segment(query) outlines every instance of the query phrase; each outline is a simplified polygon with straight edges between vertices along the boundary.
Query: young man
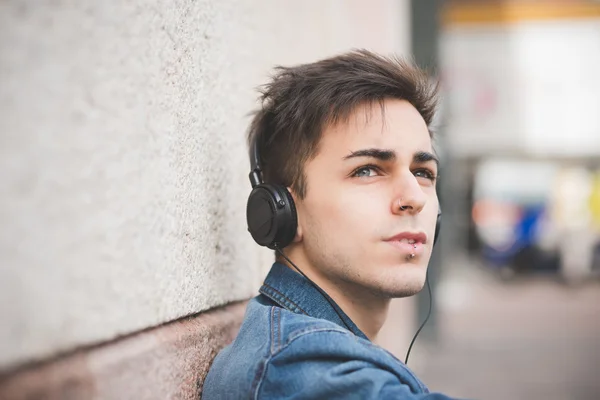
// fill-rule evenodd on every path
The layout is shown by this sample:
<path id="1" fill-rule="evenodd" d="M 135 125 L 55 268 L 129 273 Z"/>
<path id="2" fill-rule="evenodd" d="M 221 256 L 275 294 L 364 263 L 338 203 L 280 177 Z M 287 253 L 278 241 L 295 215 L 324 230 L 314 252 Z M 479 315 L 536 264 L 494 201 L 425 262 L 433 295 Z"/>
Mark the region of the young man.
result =
<path id="1" fill-rule="evenodd" d="M 427 389 L 403 363 L 374 343 L 387 315 L 391 299 L 414 295 L 423 288 L 433 244 L 439 208 L 435 185 L 439 165 L 433 151 L 430 126 L 435 110 L 435 89 L 429 85 L 425 74 L 406 63 L 364 51 L 356 51 L 317 62 L 289 68 L 280 67 L 262 93 L 262 109 L 256 113 L 249 131 L 252 167 L 251 178 L 253 189 L 248 202 L 248 227 L 257 242 L 276 250 L 276 259 L 257 297 L 250 301 L 239 333 L 235 341 L 218 354 L 206 378 L 203 391 L 203 399 L 445 399 L 443 395 L 429 393 Z"/>

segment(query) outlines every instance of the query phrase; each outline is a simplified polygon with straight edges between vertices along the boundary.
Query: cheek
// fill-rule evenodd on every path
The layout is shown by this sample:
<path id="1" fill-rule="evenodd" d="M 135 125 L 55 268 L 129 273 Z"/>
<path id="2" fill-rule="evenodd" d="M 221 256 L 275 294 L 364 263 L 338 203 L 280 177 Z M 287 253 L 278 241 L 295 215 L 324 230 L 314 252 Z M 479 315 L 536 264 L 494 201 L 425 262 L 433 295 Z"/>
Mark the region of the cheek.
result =
<path id="1" fill-rule="evenodd" d="M 373 194 L 367 195 L 360 193 L 348 193 L 344 195 L 332 196 L 309 205 L 312 209 L 311 218 L 318 218 L 317 223 L 329 239 L 331 243 L 335 243 L 337 247 L 343 248 L 350 252 L 360 251 L 361 244 L 372 241 L 378 225 L 383 225 L 382 215 L 385 211 L 385 207 Z"/>

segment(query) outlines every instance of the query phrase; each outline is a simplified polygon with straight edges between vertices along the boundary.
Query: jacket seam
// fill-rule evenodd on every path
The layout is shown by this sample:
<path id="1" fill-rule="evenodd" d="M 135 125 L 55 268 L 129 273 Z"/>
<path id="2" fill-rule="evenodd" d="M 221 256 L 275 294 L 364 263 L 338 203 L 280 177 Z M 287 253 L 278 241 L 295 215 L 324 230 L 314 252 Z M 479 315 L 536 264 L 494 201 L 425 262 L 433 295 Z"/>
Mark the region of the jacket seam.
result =
<path id="1" fill-rule="evenodd" d="M 252 388 L 254 395 L 252 399 L 256 400 L 259 398 L 259 394 L 261 386 L 264 380 L 265 374 L 266 376 L 266 371 L 272 358 L 272 356 L 270 356 L 262 363 L 261 367 L 262 367 L 257 373 L 255 377 L 255 379 L 253 383 Z"/>
<path id="2" fill-rule="evenodd" d="M 270 330 L 271 336 L 270 340 L 271 340 L 270 346 L 271 350 L 270 353 L 273 354 L 274 350 L 274 316 L 275 312 L 274 307 L 271 307 L 270 318 Z"/>
<path id="3" fill-rule="evenodd" d="M 344 330 L 333 328 L 309 328 L 299 331 L 291 333 L 289 339 L 284 345 L 280 347 L 278 353 L 280 353 L 286 349 L 290 345 L 299 338 L 307 335 L 313 333 L 330 332 L 334 332 L 354 337 L 354 336 L 351 332 Z"/>
<path id="4" fill-rule="evenodd" d="M 259 396 L 260 389 L 268 368 L 270 362 L 275 351 L 274 349 L 275 333 L 274 331 L 276 324 L 275 312 L 280 312 L 280 308 L 275 306 L 271 306 L 270 315 L 271 313 L 271 337 L 270 335 L 271 342 L 270 344 L 271 352 L 265 360 L 261 364 L 261 368 L 257 372 L 253 381 L 251 389 L 251 393 L 254 392 L 252 399 L 257 400 Z M 280 315 L 278 324 L 281 320 Z"/>
<path id="5" fill-rule="evenodd" d="M 274 354 L 281 346 L 281 308 L 272 305 L 271 310 L 271 352 L 269 353 Z"/>
<path id="6" fill-rule="evenodd" d="M 292 337 L 283 345 L 279 346 L 278 351 L 268 356 L 262 365 L 262 368 L 257 376 L 253 385 L 254 393 L 254 398 L 255 400 L 259 398 L 259 393 L 265 378 L 267 370 L 273 358 L 285 350 L 294 342 L 298 339 L 311 333 L 332 332 L 350 336 L 356 340 L 356 336 L 352 334 L 348 331 L 334 328 L 309 328 L 296 332 L 296 335 Z M 414 381 L 421 390 L 425 392 L 428 392 L 426 387 L 422 383 L 404 364 L 400 362 L 400 366 Z M 367 341 L 358 339 L 373 350 L 377 350 L 382 349 L 377 346 Z M 384 349 L 383 349 L 385 353 L 389 353 Z"/>
<path id="7" fill-rule="evenodd" d="M 278 347 L 279 349 L 282 345 L 282 316 L 281 311 L 282 310 L 278 309 L 278 314 L 279 312 L 278 319 L 278 324 L 279 342 Z"/>
<path id="8" fill-rule="evenodd" d="M 325 332 L 329 331 L 343 333 L 350 333 L 352 332 L 335 327 L 309 327 L 293 331 L 288 335 L 288 339 L 286 345 L 297 338 L 301 336 L 315 332 Z"/>
<path id="9" fill-rule="evenodd" d="M 263 286 L 273 291 L 275 293 L 269 293 L 270 295 L 274 297 L 275 300 L 279 300 L 283 303 L 282 305 L 287 308 L 295 308 L 300 311 L 306 315 L 310 315 L 297 304 L 276 289 L 269 285 L 263 282 Z M 296 310 L 292 310 L 290 311 L 294 311 Z"/>
<path id="10" fill-rule="evenodd" d="M 397 360 L 398 359 L 386 350 L 376 345 L 369 341 L 357 337 L 350 332 L 346 330 L 337 329 L 333 328 L 307 328 L 300 331 L 290 333 L 290 338 L 287 343 L 283 346 L 281 346 L 278 353 L 282 352 L 286 348 L 296 339 L 311 333 L 322 332 L 334 332 L 349 335 L 355 340 L 357 340 L 367 346 L 373 351 L 382 350 L 387 354 L 393 358 Z M 409 376 L 413 378 L 417 385 L 423 390 L 427 389 L 423 384 L 406 365 L 398 360 L 400 366 Z"/>
<path id="11" fill-rule="evenodd" d="M 270 324 L 271 322 L 270 333 L 271 333 L 269 337 L 271 343 L 269 343 L 267 348 L 271 348 L 271 352 L 264 361 L 259 364 L 250 388 L 250 393 L 254 392 L 254 396 L 250 398 L 257 399 L 258 395 L 259 388 L 265 375 L 268 364 L 271 358 L 271 354 L 273 353 L 273 325 L 274 313 L 277 308 L 278 307 L 272 306 L 270 312 Z"/>
<path id="12" fill-rule="evenodd" d="M 295 337 L 279 348 L 277 353 L 274 353 L 268 357 L 266 359 L 261 365 L 262 369 L 257 372 L 255 379 L 252 386 L 254 393 L 253 399 L 256 400 L 259 398 L 259 392 L 265 377 L 266 373 L 271 361 L 276 355 L 280 353 L 284 350 L 294 341 L 298 338 L 314 332 L 323 332 L 328 331 L 335 332 L 348 335 L 350 333 L 339 329 L 329 328 L 319 328 L 312 330 L 305 330 Z"/>
<path id="13" fill-rule="evenodd" d="M 255 381 L 253 389 L 254 393 L 253 399 L 255 400 L 259 399 L 259 393 L 266 374 L 267 369 L 272 358 L 272 356 L 269 356 L 264 362 L 262 366 L 263 367 L 260 376 Z"/>

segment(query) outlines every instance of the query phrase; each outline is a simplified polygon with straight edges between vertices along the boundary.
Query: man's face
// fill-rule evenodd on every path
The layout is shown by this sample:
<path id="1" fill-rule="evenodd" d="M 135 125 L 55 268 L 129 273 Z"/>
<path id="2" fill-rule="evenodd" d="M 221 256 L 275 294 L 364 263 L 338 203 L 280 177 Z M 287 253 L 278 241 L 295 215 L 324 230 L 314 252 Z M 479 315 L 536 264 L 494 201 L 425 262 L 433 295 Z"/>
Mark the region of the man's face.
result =
<path id="1" fill-rule="evenodd" d="M 299 229 L 295 247 L 299 247 L 315 272 L 345 291 L 365 290 L 377 296 L 390 297 L 410 296 L 422 289 L 433 244 L 438 205 L 435 183 L 437 164 L 433 156 L 432 144 L 426 123 L 416 109 L 408 102 L 399 100 L 385 100 L 383 114 L 378 104 L 356 108 L 348 121 L 325 129 L 318 147 L 318 154 L 306 164 L 304 170 L 307 180 L 307 191 L 304 199 L 297 201 Z"/>

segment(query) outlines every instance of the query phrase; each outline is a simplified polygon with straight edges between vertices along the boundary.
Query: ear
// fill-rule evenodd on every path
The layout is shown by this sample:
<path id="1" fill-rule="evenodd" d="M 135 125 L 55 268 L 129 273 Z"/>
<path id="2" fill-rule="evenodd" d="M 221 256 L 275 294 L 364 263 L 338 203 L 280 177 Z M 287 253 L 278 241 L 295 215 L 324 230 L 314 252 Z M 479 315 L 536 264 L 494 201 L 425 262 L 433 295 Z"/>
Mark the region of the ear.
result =
<path id="1" fill-rule="evenodd" d="M 298 243 L 302 241 L 303 237 L 303 225 L 300 218 L 301 212 L 300 208 L 301 204 L 301 201 L 291 187 L 287 187 L 287 189 L 293 198 L 296 210 L 297 218 L 297 227 L 295 236 L 291 243 Z"/>

